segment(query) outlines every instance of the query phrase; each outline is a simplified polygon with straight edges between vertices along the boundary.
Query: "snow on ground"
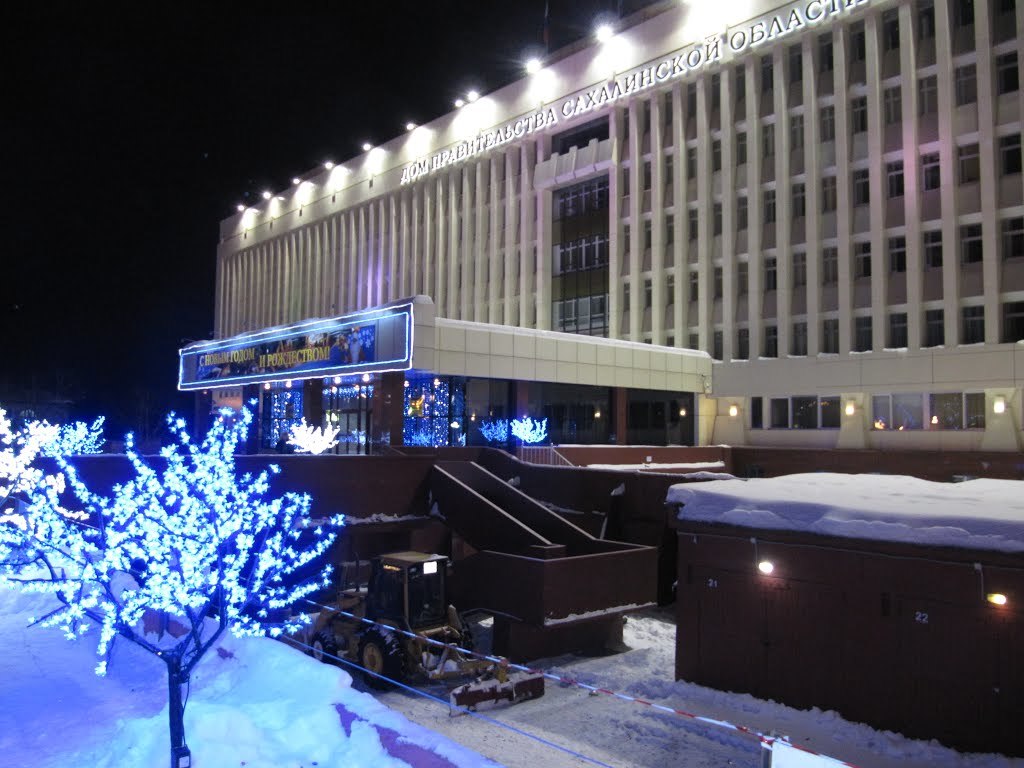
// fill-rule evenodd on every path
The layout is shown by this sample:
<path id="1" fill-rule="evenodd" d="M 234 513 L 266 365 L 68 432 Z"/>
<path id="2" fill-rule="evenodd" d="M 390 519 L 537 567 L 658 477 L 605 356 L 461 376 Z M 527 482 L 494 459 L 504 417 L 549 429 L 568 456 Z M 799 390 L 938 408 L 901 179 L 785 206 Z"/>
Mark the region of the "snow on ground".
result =
<path id="1" fill-rule="evenodd" d="M 351 677 L 344 671 L 321 664 L 282 643 L 267 639 L 237 639 L 227 635 L 201 662 L 194 673 L 185 718 L 187 740 L 192 751 L 194 768 L 257 768 L 364 767 L 469 768 L 495 765 L 463 747 L 412 723 L 368 695 L 350 687 Z M 0 766 L 7 768 L 151 768 L 169 765 L 166 674 L 162 662 L 128 642 L 118 641 L 106 678 L 96 677 L 95 631 L 71 643 L 58 630 L 27 626 L 30 617 L 44 615 L 53 598 L 0 589 Z"/>
<path id="2" fill-rule="evenodd" d="M 666 502 L 682 504 L 679 518 L 766 529 L 798 530 L 827 535 L 939 546 L 964 547 L 1012 552 L 1024 552 L 1024 482 L 1016 480 L 980 479 L 951 484 L 893 475 L 852 475 L 828 473 L 806 473 L 766 479 L 732 480 L 671 486 Z"/>
<path id="3" fill-rule="evenodd" d="M 586 690 L 548 680 L 545 696 L 518 704 L 481 705 L 477 713 L 585 756 L 587 760 L 469 714 L 450 718 L 448 707 L 406 691 L 394 691 L 379 695 L 382 701 L 405 716 L 511 768 L 594 766 L 594 761 L 618 768 L 684 766 L 688 768 L 761 767 L 762 750 L 755 738 L 604 695 L 590 695 Z M 846 721 L 833 711 L 801 711 L 746 695 L 723 692 L 674 680 L 675 625 L 669 609 L 650 609 L 628 618 L 623 637 L 629 651 L 601 657 L 567 656 L 537 662 L 538 666 L 563 676 L 697 714 L 747 726 L 766 734 L 773 732 L 789 736 L 795 744 L 867 768 L 1024 768 L 1024 760 L 994 755 L 963 755 L 933 742 L 916 741 Z M 443 686 L 433 686 L 426 689 L 443 700 L 447 695 Z M 478 646 L 487 647 L 487 634 L 477 629 Z"/>

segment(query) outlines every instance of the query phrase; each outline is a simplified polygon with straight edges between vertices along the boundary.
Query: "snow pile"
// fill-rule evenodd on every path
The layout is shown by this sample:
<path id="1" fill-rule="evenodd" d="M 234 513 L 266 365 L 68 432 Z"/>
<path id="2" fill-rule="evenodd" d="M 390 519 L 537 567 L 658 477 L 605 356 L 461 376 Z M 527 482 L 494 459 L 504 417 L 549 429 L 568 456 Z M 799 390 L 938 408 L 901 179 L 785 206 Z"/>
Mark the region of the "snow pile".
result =
<path id="1" fill-rule="evenodd" d="M 711 522 L 761 529 L 801 531 L 825 535 L 925 545 L 1017 552 L 1024 552 L 1024 481 L 980 479 L 954 484 L 933 482 L 907 476 L 812 473 L 764 479 L 714 481 L 700 484 L 672 485 L 666 502 L 681 505 L 680 520 Z"/>
<path id="2" fill-rule="evenodd" d="M 493 765 L 476 754 L 403 718 L 368 695 L 352 689 L 350 676 L 340 669 L 319 663 L 284 644 L 264 638 L 238 639 L 228 635 L 201 661 L 193 676 L 184 725 L 195 768 L 333 766 L 426 766 L 448 768 Z M 53 607 L 48 597 L 0 590 L 0 678 L 4 679 L 0 723 L 0 763 L 8 766 L 118 768 L 150 768 L 168 764 L 167 685 L 164 664 L 128 642 L 117 643 L 105 679 L 95 676 L 95 632 L 71 643 L 55 630 L 26 627 L 31 616 L 42 616 Z"/>

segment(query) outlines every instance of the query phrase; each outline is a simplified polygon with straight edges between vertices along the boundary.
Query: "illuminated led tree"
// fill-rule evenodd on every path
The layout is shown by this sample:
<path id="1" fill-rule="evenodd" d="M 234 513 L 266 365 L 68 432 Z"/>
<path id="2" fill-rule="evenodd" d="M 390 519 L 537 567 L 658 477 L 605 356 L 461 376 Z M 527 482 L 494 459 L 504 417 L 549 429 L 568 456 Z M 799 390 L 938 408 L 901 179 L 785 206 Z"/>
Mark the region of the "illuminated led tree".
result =
<path id="1" fill-rule="evenodd" d="M 46 474 L 34 464 L 46 447 L 58 440 L 60 433 L 59 427 L 40 422 L 33 422 L 20 429 L 14 429 L 4 410 L 0 408 L 0 563 L 8 561 L 22 544 L 27 526 L 25 516 L 14 507 L 14 499 L 19 498 L 25 499 L 29 493 L 46 486 L 54 488 L 58 493 L 64 490 L 64 479 L 61 473 Z"/>
<path id="2" fill-rule="evenodd" d="M 296 447 L 296 452 L 317 455 L 324 453 L 334 447 L 338 442 L 337 438 L 340 432 L 339 428 L 332 429 L 325 427 L 318 428 L 307 424 L 304 418 L 300 424 L 293 426 L 287 442 Z"/>
<path id="3" fill-rule="evenodd" d="M 530 444 L 539 443 L 547 438 L 547 419 L 534 421 L 531 417 L 525 417 L 522 419 L 516 419 L 511 421 L 511 430 L 513 435 L 525 444 Z"/>
<path id="4" fill-rule="evenodd" d="M 493 421 L 482 420 L 478 428 L 485 439 L 488 443 L 506 443 L 508 439 L 509 429 L 509 421 L 501 418 Z"/>
<path id="5" fill-rule="evenodd" d="M 306 495 L 269 496 L 269 476 L 279 469 L 237 476 L 234 455 L 252 423 L 252 413 L 245 409 L 236 421 L 223 412 L 201 444 L 193 443 L 181 418 L 167 417 L 173 443 L 162 450 L 158 466 L 151 466 L 137 454 L 132 436 L 126 436 L 126 451 L 135 475 L 105 496 L 90 492 L 65 457 L 56 457 L 72 492 L 63 496 L 58 484 L 44 485 L 32 493 L 20 562 L 0 564 L 0 583 L 54 595 L 60 605 L 35 623 L 61 629 L 70 640 L 94 627 L 99 633 L 97 674 L 104 674 L 113 641 L 120 636 L 159 657 L 167 667 L 172 765 L 187 764 L 181 689 L 201 659 L 227 628 L 237 635 L 276 636 L 295 631 L 309 620 L 304 614 L 288 618 L 282 609 L 329 584 L 330 567 L 304 578 L 335 539 L 333 534 L 304 528 L 311 499 Z M 167 633 L 158 640 L 144 632 L 143 620 L 147 615 L 182 625 L 184 634 Z M 65 515 L 66 495 L 88 516 L 86 523 L 72 521 Z M 342 525 L 340 517 L 331 520 L 331 525 Z"/>
<path id="6" fill-rule="evenodd" d="M 49 457 L 81 455 L 100 453 L 105 441 L 102 432 L 105 418 L 100 416 L 91 425 L 81 421 L 66 425 L 58 425 L 57 437 L 43 446 L 42 455 Z M 40 428 L 51 427 L 44 421 L 33 423 Z"/>

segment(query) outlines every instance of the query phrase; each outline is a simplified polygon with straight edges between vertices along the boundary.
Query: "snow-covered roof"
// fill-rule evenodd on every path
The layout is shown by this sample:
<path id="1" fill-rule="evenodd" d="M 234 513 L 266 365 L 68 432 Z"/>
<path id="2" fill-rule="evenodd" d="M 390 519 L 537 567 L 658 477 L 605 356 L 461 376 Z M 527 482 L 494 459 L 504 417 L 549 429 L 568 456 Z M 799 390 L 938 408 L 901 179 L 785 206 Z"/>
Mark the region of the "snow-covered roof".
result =
<path id="1" fill-rule="evenodd" d="M 679 520 L 719 523 L 750 528 L 798 531 L 833 536 L 924 545 L 955 547 L 1011 552 L 1024 552 L 1024 481 L 977 479 L 955 484 L 933 482 L 906 476 L 861 474 L 807 473 L 765 479 L 727 480 L 675 485 L 668 490 L 667 502 L 681 505 Z"/>

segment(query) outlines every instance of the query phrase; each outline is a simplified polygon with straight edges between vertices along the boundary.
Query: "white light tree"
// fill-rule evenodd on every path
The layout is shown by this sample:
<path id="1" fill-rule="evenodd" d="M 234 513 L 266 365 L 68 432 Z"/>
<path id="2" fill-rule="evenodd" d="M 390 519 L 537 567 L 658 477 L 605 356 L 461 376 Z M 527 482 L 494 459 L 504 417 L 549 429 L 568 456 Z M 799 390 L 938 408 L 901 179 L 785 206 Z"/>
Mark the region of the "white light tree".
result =
<path id="1" fill-rule="evenodd" d="M 513 435 L 525 444 L 532 444 L 541 442 L 547 438 L 547 419 L 533 421 L 529 416 L 522 419 L 515 419 L 511 421 L 511 430 Z"/>
<path id="2" fill-rule="evenodd" d="M 172 767 L 190 764 L 185 738 L 182 688 L 201 659 L 227 628 L 237 635 L 277 636 L 297 630 L 309 620 L 304 614 L 286 616 L 284 608 L 329 584 L 330 567 L 317 568 L 315 561 L 326 553 L 336 536 L 321 529 L 305 530 L 310 503 L 308 495 L 269 496 L 269 475 L 280 471 L 275 466 L 258 474 L 237 474 L 234 455 L 252 423 L 252 414 L 245 408 L 237 420 L 222 412 L 201 444 L 193 443 L 181 418 L 167 417 L 174 440 L 153 467 L 137 454 L 131 434 L 126 437 L 127 454 L 135 475 L 105 496 L 90 491 L 64 456 L 56 458 L 72 493 L 62 495 L 59 483 L 43 484 L 33 492 L 24 529 L 0 525 L 0 543 L 20 551 L 20 557 L 0 563 L 0 583 L 55 596 L 58 607 L 34 623 L 61 629 L 71 640 L 94 626 L 99 632 L 97 674 L 104 675 L 114 639 L 123 637 L 164 661 L 167 670 Z M 145 634 L 143 619 L 148 614 L 178 621 L 185 628 L 181 636 Z M 86 523 L 68 518 L 68 495 L 87 517 Z M 339 527 L 343 521 L 336 516 L 330 524 Z"/>
<path id="3" fill-rule="evenodd" d="M 100 452 L 105 441 L 102 434 L 105 418 L 101 415 L 90 424 L 81 421 L 70 424 L 53 426 L 44 421 L 31 423 L 28 427 L 47 428 L 54 428 L 58 430 L 55 438 L 47 443 L 42 450 L 42 455 L 50 457 L 95 454 Z"/>
<path id="4" fill-rule="evenodd" d="M 296 447 L 296 452 L 317 455 L 324 453 L 337 445 L 340 428 L 316 427 L 307 424 L 304 418 L 300 424 L 293 426 L 287 442 Z"/>
<path id="5" fill-rule="evenodd" d="M 46 448 L 59 438 L 60 432 L 59 427 L 40 422 L 33 422 L 20 429 L 15 429 L 4 410 L 0 408 L 0 528 L 23 532 L 26 524 L 24 517 L 14 506 L 14 501 L 45 485 L 55 487 L 59 492 L 64 490 L 64 477 L 59 473 L 46 474 L 34 464 Z M 9 545 L 5 545 L 5 538 L 0 534 L 0 561 L 8 559 L 12 553 Z M 17 533 L 11 533 L 15 539 L 21 536 Z"/>

